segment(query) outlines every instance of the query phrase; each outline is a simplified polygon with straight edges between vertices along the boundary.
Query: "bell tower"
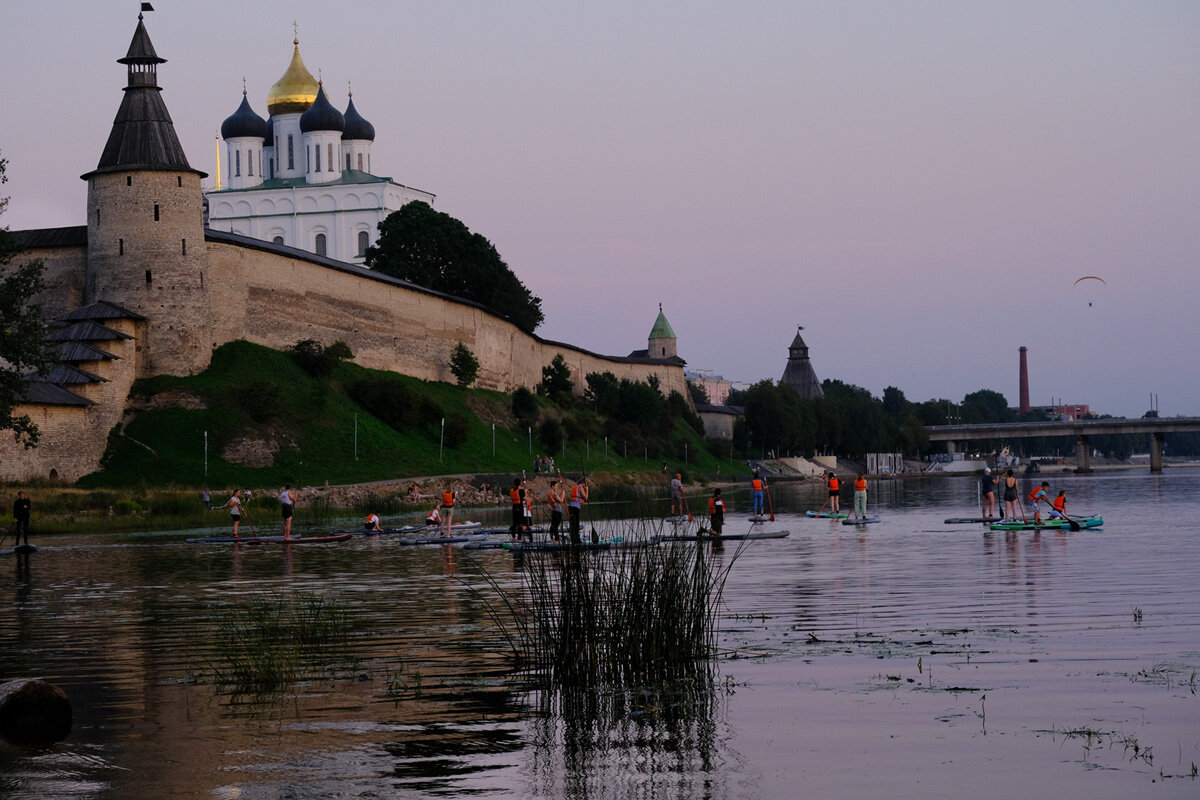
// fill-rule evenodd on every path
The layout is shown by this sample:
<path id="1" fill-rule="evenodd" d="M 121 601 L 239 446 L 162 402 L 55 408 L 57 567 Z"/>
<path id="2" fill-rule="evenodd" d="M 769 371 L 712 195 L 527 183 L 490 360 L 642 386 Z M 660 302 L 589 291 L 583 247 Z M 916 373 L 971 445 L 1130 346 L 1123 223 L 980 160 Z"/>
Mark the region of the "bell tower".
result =
<path id="1" fill-rule="evenodd" d="M 166 62 L 155 53 L 141 14 L 126 56 L 117 61 L 127 66 L 127 86 L 96 169 L 80 177 L 88 182 L 88 245 L 84 295 L 86 305 L 105 299 L 147 318 L 144 340 L 139 343 L 140 374 L 187 374 L 207 366 L 211 351 L 194 332 L 208 317 L 207 267 L 200 180 L 206 175 L 190 166 L 180 144 L 157 82 L 157 65 Z"/>

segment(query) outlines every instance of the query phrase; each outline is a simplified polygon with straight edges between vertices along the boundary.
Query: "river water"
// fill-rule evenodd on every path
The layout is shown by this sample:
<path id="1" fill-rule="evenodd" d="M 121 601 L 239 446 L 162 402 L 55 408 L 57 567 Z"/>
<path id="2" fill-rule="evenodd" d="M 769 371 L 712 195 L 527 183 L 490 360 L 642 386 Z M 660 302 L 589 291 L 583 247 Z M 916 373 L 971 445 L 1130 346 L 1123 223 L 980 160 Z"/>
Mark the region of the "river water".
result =
<path id="1" fill-rule="evenodd" d="M 69 535 L 50 539 L 30 558 L 0 560 L 0 586 L 11 596 L 0 616 L 0 679 L 37 676 L 58 684 L 72 697 L 76 723 L 67 741 L 40 749 L 0 744 L 0 798 L 291 798 L 472 797 L 667 798 L 1200 797 L 1200 709 L 1196 692 L 1200 665 L 1200 470 L 1178 469 L 1158 477 L 1140 472 L 1044 477 L 1068 492 L 1071 510 L 1104 514 L 1103 528 L 1078 532 L 992 533 L 980 525 L 945 525 L 943 518 L 977 514 L 974 479 L 879 481 L 871 486 L 871 508 L 883 521 L 863 529 L 801 516 L 822 502 L 818 486 L 772 486 L 777 528 L 791 530 L 790 538 L 725 547 L 715 562 L 735 561 L 727 584 L 714 677 L 684 698 L 645 692 L 580 700 L 538 696 L 513 681 L 509 654 L 487 608 L 497 589 L 519 587 L 519 564 L 509 552 L 403 547 L 389 537 L 296 548 L 184 544 L 188 531 L 124 536 Z M 214 682 L 221 632 L 251 598 L 264 595 L 283 603 L 331 597 L 354 618 L 357 632 L 337 658 L 278 695 L 246 697 Z M 739 511 L 726 532 L 750 527 Z M 734 492 L 734 507 L 747 508 L 749 495 Z"/>

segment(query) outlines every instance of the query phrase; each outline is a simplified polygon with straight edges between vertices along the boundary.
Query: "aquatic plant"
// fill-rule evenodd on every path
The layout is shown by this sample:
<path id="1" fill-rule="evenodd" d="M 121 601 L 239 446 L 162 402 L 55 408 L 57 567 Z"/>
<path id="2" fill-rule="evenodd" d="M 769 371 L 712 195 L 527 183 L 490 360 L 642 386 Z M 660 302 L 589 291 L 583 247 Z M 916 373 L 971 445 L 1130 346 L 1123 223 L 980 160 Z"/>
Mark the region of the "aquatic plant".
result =
<path id="1" fill-rule="evenodd" d="M 490 606 L 519 666 L 552 686 L 590 687 L 603 686 L 657 685 L 702 671 L 716 652 L 716 636 L 722 592 L 728 575 L 739 554 L 740 548 L 716 558 L 712 544 L 692 542 L 652 542 L 661 529 L 661 521 L 603 522 L 591 531 L 594 538 L 621 540 L 611 550 L 572 549 L 559 554 L 524 558 L 521 562 L 522 590 L 505 592 L 491 579 L 502 600 Z"/>
<path id="2" fill-rule="evenodd" d="M 345 604 L 335 593 L 270 592 L 257 594 L 222 611 L 218 619 L 210 668 L 214 683 L 230 690 L 234 694 L 267 694 L 282 690 L 337 663 L 346 661 L 345 651 L 356 628 Z"/>

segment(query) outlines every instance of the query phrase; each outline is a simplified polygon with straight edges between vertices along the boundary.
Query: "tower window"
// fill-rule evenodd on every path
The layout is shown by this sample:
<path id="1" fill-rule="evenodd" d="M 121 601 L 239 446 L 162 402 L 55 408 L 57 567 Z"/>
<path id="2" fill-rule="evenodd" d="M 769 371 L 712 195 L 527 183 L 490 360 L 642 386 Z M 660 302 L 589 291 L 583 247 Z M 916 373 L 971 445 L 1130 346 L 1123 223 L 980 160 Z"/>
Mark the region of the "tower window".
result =
<path id="1" fill-rule="evenodd" d="M 181 176 L 177 176 L 177 186 L 181 188 L 182 186 L 182 180 Z"/>
<path id="2" fill-rule="evenodd" d="M 323 256 L 327 255 L 327 239 L 325 234 L 320 233 L 315 236 L 315 250 L 316 254 Z"/>
<path id="3" fill-rule="evenodd" d="M 182 247 L 181 252 L 182 255 L 186 256 L 187 254 L 186 243 L 186 239 L 182 239 L 181 242 Z"/>
<path id="4" fill-rule="evenodd" d="M 157 203 L 154 206 L 154 221 L 160 221 L 160 207 Z"/>
<path id="5" fill-rule="evenodd" d="M 122 238 L 118 240 L 119 246 L 119 255 L 123 255 L 124 251 L 124 243 L 123 238 Z"/>
<path id="6" fill-rule="evenodd" d="M 345 170 L 349 171 L 351 168 L 351 157 L 350 153 L 346 153 L 345 161 L 346 167 L 345 165 Z"/>
<path id="7" fill-rule="evenodd" d="M 152 272 L 149 270 L 145 270 L 145 281 L 148 285 L 152 283 Z"/>
<path id="8" fill-rule="evenodd" d="M 241 176 L 240 150 L 235 150 L 235 169 L 234 176 Z"/>
<path id="9" fill-rule="evenodd" d="M 274 159 L 273 157 L 268 160 L 269 173 L 268 177 L 272 179 L 274 178 Z"/>
<path id="10" fill-rule="evenodd" d="M 310 146 L 306 146 L 306 173 L 311 173 L 311 165 L 312 157 L 311 155 L 312 149 Z"/>
<path id="11" fill-rule="evenodd" d="M 101 210 L 98 206 L 96 209 L 96 225 L 99 226 L 101 218 Z"/>
<path id="12" fill-rule="evenodd" d="M 272 240 L 274 244 L 281 245 L 285 244 L 283 236 L 275 236 Z"/>
<path id="13" fill-rule="evenodd" d="M 288 170 L 294 170 L 294 160 L 293 135 L 288 133 L 287 140 L 287 165 Z"/>
<path id="14" fill-rule="evenodd" d="M 327 148 L 327 160 L 328 170 L 332 172 L 332 171 L 336 170 L 333 165 L 335 162 L 333 152 L 332 143 L 328 143 Z"/>
<path id="15" fill-rule="evenodd" d="M 321 154 L 319 144 L 314 146 L 315 154 L 315 170 L 313 171 L 320 172 L 321 170 Z"/>
<path id="16" fill-rule="evenodd" d="M 126 181 L 127 181 L 126 185 L 131 187 L 132 183 L 132 179 L 131 176 L 127 176 Z"/>
<path id="17" fill-rule="evenodd" d="M 358 244 L 358 250 L 357 255 L 360 257 L 365 256 L 365 252 L 369 244 L 369 234 L 365 231 L 360 231 L 357 236 Z"/>
<path id="18" fill-rule="evenodd" d="M 361 152 L 357 154 L 357 168 L 359 171 L 363 171 L 363 155 Z"/>

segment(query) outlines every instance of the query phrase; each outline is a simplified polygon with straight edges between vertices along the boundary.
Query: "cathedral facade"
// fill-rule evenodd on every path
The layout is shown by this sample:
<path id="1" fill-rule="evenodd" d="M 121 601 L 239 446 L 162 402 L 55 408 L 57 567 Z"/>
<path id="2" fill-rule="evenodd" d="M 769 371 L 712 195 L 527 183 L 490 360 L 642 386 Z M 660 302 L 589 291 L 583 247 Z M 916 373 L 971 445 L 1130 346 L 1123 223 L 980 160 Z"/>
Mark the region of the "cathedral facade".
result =
<path id="1" fill-rule="evenodd" d="M 348 263 L 363 264 L 366 249 L 377 241 L 379 222 L 414 199 L 432 204 L 436 196 L 374 174 L 371 151 L 376 130 L 356 109 L 351 93 L 344 113 L 332 106 L 323 84 L 313 77 L 302 61 L 298 40 L 294 39 L 292 58 L 282 77 L 269 89 L 266 121 L 252 109 L 245 89 L 240 107 L 221 124 L 221 136 L 225 146 L 225 164 L 218 164 L 217 188 L 207 193 L 208 227 L 307 251 Z"/>

